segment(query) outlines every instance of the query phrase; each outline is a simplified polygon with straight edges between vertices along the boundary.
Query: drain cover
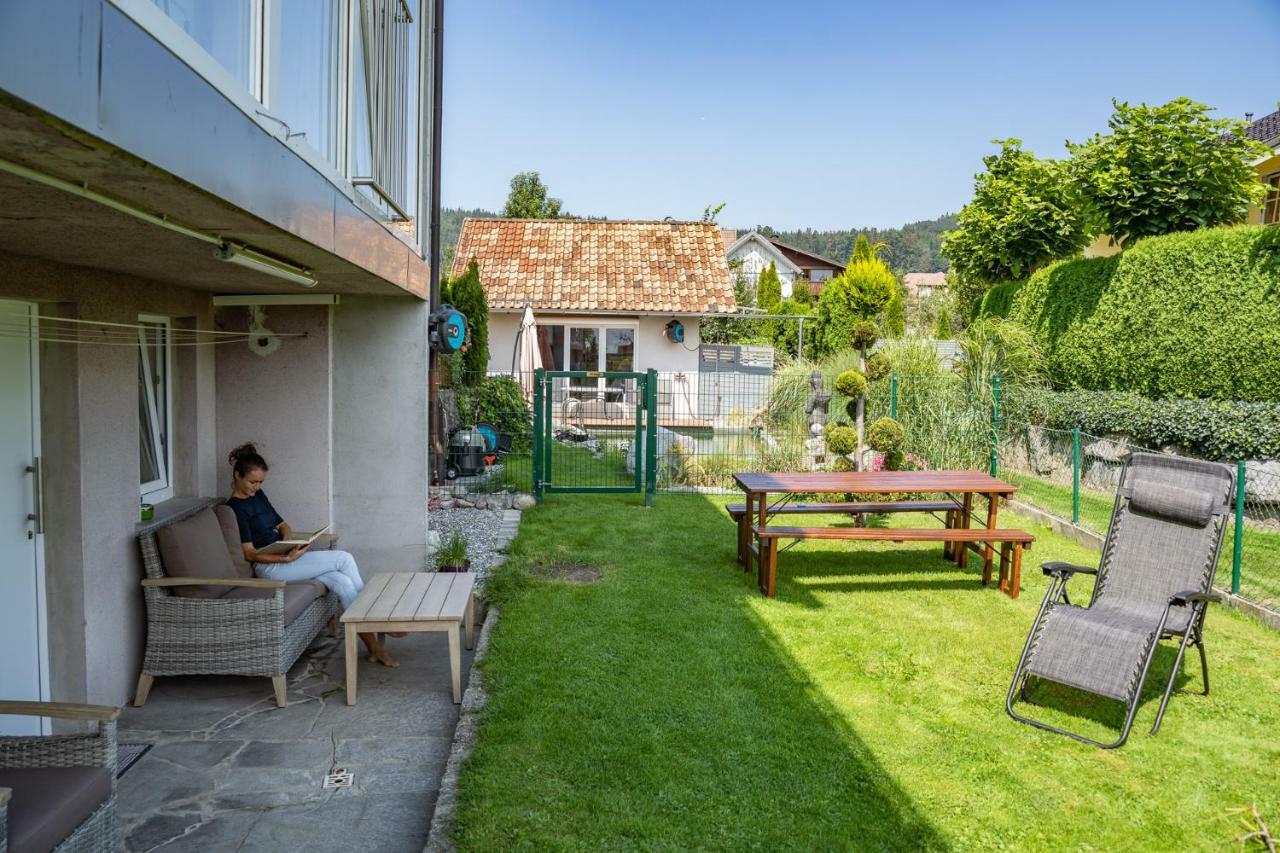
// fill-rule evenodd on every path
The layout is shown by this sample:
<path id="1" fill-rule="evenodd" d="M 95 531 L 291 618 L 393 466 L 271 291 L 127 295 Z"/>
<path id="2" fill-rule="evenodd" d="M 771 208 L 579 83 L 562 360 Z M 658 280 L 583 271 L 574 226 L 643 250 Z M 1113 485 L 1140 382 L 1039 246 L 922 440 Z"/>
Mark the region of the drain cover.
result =
<path id="1" fill-rule="evenodd" d="M 353 774 L 344 768 L 340 768 L 334 767 L 330 773 L 325 776 L 323 784 L 323 788 L 346 788 L 353 786 Z"/>

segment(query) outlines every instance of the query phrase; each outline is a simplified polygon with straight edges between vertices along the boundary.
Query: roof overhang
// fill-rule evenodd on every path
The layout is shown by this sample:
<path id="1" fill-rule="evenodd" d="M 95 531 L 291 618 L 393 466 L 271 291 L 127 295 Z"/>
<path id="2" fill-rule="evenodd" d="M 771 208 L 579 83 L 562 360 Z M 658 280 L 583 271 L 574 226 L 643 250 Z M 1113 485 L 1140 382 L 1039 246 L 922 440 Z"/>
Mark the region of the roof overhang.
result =
<path id="1" fill-rule="evenodd" d="M 804 273 L 802 269 L 788 258 L 770 241 L 758 232 L 752 231 L 734 241 L 726 251 L 726 256 L 730 256 L 737 250 L 749 242 L 756 242 L 763 247 L 780 262 L 780 266 L 784 267 L 790 272 L 797 275 Z"/>

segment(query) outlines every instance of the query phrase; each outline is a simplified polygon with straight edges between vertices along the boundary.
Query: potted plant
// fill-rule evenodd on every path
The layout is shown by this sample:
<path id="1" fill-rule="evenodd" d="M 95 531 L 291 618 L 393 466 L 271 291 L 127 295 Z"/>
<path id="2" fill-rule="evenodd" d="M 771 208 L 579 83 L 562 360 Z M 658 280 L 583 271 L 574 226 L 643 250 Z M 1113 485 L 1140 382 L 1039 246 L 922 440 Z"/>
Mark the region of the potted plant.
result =
<path id="1" fill-rule="evenodd" d="M 459 532 L 455 531 L 449 539 L 437 552 L 435 556 L 437 572 L 468 572 L 470 567 L 470 561 L 467 557 L 467 545 L 466 541 Z"/>

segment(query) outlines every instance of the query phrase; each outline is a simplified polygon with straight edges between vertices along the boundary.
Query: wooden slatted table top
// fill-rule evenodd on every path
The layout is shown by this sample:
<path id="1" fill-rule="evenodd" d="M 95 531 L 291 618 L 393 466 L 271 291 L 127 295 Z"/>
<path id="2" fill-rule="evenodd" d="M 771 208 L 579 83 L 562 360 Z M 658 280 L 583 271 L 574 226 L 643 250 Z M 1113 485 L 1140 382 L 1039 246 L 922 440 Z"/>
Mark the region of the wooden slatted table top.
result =
<path id="1" fill-rule="evenodd" d="M 341 622 L 364 622 L 461 621 L 473 591 L 475 576 L 471 573 L 408 572 L 404 573 L 377 573 L 372 576 L 351 606 L 341 616 Z"/>
<path id="2" fill-rule="evenodd" d="M 1013 494 L 1017 487 L 981 472 L 969 471 L 882 471 L 875 472 L 737 473 L 733 479 L 743 491 L 750 493 L 838 493 L 851 492 L 874 493 L 908 493 L 969 492 L 987 494 Z"/>

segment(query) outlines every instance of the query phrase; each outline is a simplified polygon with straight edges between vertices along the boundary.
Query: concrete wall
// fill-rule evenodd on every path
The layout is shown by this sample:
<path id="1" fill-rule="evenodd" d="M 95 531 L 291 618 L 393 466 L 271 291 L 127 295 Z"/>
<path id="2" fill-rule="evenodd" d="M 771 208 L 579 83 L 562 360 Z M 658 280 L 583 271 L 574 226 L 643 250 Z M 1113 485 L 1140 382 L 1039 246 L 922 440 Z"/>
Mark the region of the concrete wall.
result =
<path id="1" fill-rule="evenodd" d="M 226 461 L 230 449 L 246 442 L 253 442 L 272 468 L 264 488 L 278 511 L 297 530 L 314 530 L 331 522 L 330 491 L 331 464 L 330 335 L 330 306 L 266 306 L 264 327 L 279 334 L 303 334 L 307 337 L 282 337 L 278 350 L 261 356 L 242 343 L 217 346 L 217 458 L 221 463 L 216 494 L 229 495 L 231 473 Z M 245 332 L 249 327 L 249 310 L 244 308 L 219 308 L 215 318 L 220 331 Z"/>
<path id="2" fill-rule="evenodd" d="M 333 372 L 333 520 L 343 548 L 353 553 L 365 577 L 377 571 L 409 571 L 422 568 L 426 558 L 428 465 L 427 458 L 427 304 L 412 298 L 346 297 L 333 309 L 332 334 Z"/>
<path id="3" fill-rule="evenodd" d="M 54 700 L 123 703 L 130 697 L 140 667 L 144 622 L 140 559 L 133 529 L 139 520 L 138 355 L 135 347 L 46 342 L 40 352 L 42 452 L 45 460 L 46 514 L 45 555 L 49 629 L 51 690 Z M 208 296 L 143 280 L 0 253 L 0 296 L 40 302 L 41 316 L 74 317 L 120 323 L 136 323 L 140 312 L 175 317 L 190 328 L 211 329 L 212 313 Z M 214 486 L 216 467 L 211 457 L 213 364 L 211 353 L 189 353 L 178 347 L 174 361 L 174 482 L 176 494 L 207 494 Z"/>

